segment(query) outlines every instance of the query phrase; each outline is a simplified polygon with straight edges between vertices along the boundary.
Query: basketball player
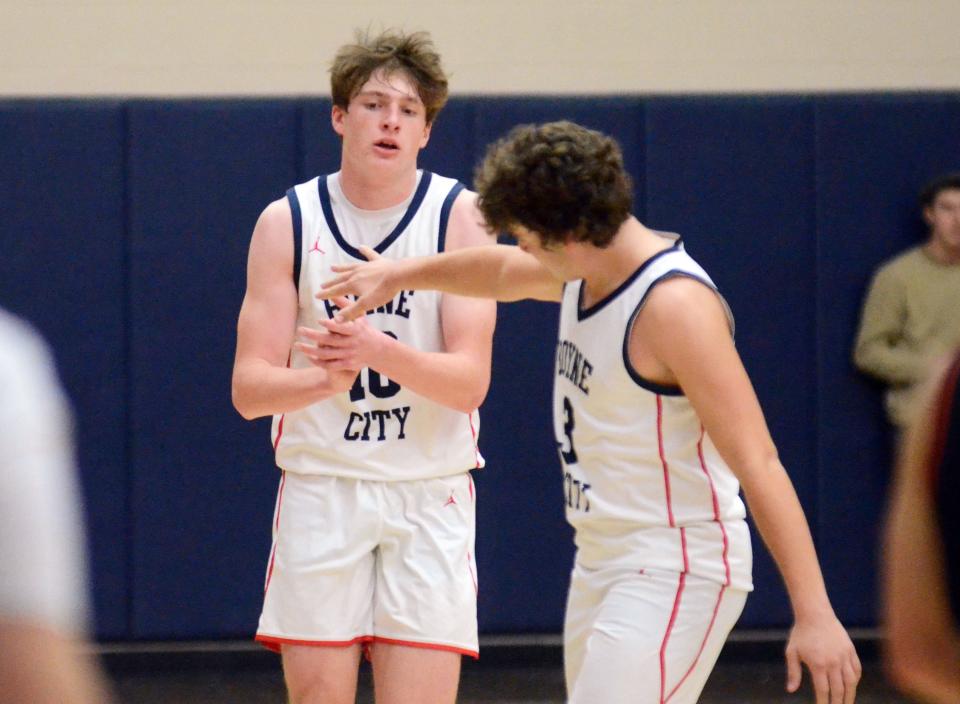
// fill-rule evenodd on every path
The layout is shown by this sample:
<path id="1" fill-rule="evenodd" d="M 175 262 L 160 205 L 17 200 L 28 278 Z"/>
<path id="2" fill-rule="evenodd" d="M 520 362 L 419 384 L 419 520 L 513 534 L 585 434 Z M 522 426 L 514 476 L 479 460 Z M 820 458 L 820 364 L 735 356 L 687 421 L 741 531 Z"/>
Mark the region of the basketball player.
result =
<path id="1" fill-rule="evenodd" d="M 461 654 L 477 655 L 474 493 L 468 470 L 484 465 L 477 448 L 478 408 L 488 391 L 495 302 L 405 290 L 339 335 L 351 346 L 346 366 L 332 370 L 315 353 L 332 336 L 319 326 L 339 309 L 314 297 L 333 266 L 364 259 L 357 248 L 366 246 L 388 258 L 401 258 L 491 243 L 476 207 L 476 195 L 452 179 L 416 169 L 418 152 L 427 144 L 434 119 L 447 98 L 447 82 L 428 36 L 387 32 L 341 48 L 332 65 L 332 127 L 342 139 L 341 170 L 297 185 L 263 211 L 251 237 L 246 294 L 240 311 L 233 388 L 234 405 L 245 418 L 273 415 L 273 441 L 281 474 L 258 641 L 281 653 L 287 686 L 293 704 L 354 703 L 361 647 L 370 654 L 378 703 L 452 704 L 456 698 Z"/>
<path id="2" fill-rule="evenodd" d="M 340 314 L 345 321 L 403 289 L 433 289 L 509 301 L 526 298 L 561 302 L 554 396 L 555 434 L 563 465 L 567 517 L 575 530 L 576 552 L 565 621 L 565 666 L 569 701 L 575 704 L 655 702 L 695 703 L 752 586 L 750 541 L 739 491 L 741 484 L 757 524 L 786 581 L 796 619 L 786 649 L 788 691 L 800 687 L 802 661 L 810 668 L 818 704 L 853 703 L 861 669 L 854 647 L 831 608 L 805 518 L 792 485 L 779 460 L 756 397 L 735 348 L 731 313 L 706 272 L 686 254 L 678 236 L 649 230 L 631 215 L 631 185 L 614 140 L 569 122 L 520 127 L 490 149 L 476 176 L 481 210 L 491 229 L 509 231 L 520 244 L 393 263 L 364 250 L 371 263 L 341 267 L 323 295 L 363 294 Z M 340 340 L 332 335 L 321 357 L 337 368 Z M 333 334 L 354 323 L 333 320 L 324 324 Z"/>

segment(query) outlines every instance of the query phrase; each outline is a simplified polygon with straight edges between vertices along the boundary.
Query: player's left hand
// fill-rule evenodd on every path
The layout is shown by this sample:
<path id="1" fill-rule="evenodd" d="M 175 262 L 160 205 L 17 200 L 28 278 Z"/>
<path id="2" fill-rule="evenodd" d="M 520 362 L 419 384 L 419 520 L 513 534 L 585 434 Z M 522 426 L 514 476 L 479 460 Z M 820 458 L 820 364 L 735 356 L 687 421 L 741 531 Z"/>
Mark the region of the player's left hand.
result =
<path id="1" fill-rule="evenodd" d="M 856 689 L 862 673 L 861 664 L 853 644 L 846 631 L 832 613 L 818 619 L 797 620 L 791 632 L 785 654 L 787 670 L 786 690 L 791 693 L 796 692 L 800 685 L 802 676 L 802 663 L 806 665 L 810 673 L 816 696 L 816 704 L 854 704 Z"/>
<path id="2" fill-rule="evenodd" d="M 366 322 L 365 317 L 361 317 L 357 322 L 338 322 L 327 329 L 325 324 L 333 321 L 320 320 L 321 329 L 298 326 L 297 335 L 301 339 L 293 344 L 311 363 L 332 373 L 336 373 L 361 369 L 368 364 L 357 361 L 351 364 L 350 359 L 359 360 L 357 351 L 364 348 L 363 337 L 369 337 L 368 333 L 377 333 Z M 352 303 L 344 296 L 337 296 L 332 301 L 341 309 Z M 371 344 L 368 340 L 367 347 Z"/>
<path id="3" fill-rule="evenodd" d="M 382 354 L 383 345 L 389 342 L 388 335 L 370 326 L 365 316 L 346 323 L 335 319 L 319 320 L 322 330 L 300 329 L 298 332 L 312 341 L 315 345 L 311 355 L 313 363 L 333 371 L 374 367 Z"/>

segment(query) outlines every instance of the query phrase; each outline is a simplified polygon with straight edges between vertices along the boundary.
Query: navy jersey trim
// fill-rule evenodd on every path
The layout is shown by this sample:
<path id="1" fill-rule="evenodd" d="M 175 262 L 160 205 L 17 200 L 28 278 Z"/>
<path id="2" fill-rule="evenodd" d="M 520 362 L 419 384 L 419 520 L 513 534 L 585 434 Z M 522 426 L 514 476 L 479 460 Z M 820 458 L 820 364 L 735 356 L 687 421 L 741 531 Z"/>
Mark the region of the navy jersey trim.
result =
<path id="1" fill-rule="evenodd" d="M 445 248 L 446 234 L 450 212 L 455 201 L 459 194 L 466 187 L 462 183 L 456 182 L 451 189 L 445 198 L 441 208 L 440 214 L 438 240 L 438 252 L 444 252 Z"/>
<path id="2" fill-rule="evenodd" d="M 301 268 L 302 250 L 302 217 L 300 203 L 294 187 L 287 190 L 286 196 L 291 210 L 293 229 L 293 282 L 299 292 L 299 284 Z"/>
<path id="3" fill-rule="evenodd" d="M 651 283 L 629 317 L 622 343 L 622 355 L 625 368 L 632 380 L 641 387 L 658 394 L 670 396 L 684 396 L 683 390 L 678 385 L 664 385 L 649 380 L 639 374 L 630 361 L 629 356 L 629 341 L 631 332 L 636 320 L 650 293 L 654 286 L 668 279 L 679 277 L 686 277 L 701 282 L 712 290 L 716 291 L 715 287 L 701 277 L 690 272 L 674 269 L 666 272 Z"/>
<path id="4" fill-rule="evenodd" d="M 635 281 L 652 263 L 662 257 L 680 250 L 682 241 L 678 238 L 673 245 L 655 254 L 642 263 L 638 269 L 632 274 L 612 292 L 588 308 L 583 307 L 584 286 L 581 281 L 577 304 L 577 321 L 582 321 L 597 313 L 610 303 Z"/>
<path id="5" fill-rule="evenodd" d="M 420 208 L 429 187 L 432 177 L 431 172 L 424 170 L 412 200 L 403 216 L 395 228 L 386 238 L 373 248 L 378 254 L 382 254 L 402 233 Z M 344 238 L 337 225 L 332 209 L 326 176 L 321 175 L 318 179 L 318 192 L 323 213 L 329 229 L 342 250 L 353 257 L 362 261 L 367 261 L 359 250 L 348 243 Z"/>

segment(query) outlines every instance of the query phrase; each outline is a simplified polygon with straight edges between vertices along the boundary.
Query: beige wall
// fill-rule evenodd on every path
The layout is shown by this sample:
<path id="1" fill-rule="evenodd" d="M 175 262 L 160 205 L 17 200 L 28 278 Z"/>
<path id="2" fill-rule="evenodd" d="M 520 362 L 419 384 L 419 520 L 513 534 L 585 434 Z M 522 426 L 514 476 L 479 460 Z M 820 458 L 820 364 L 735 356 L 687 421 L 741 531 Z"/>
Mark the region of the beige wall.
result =
<path id="1" fill-rule="evenodd" d="M 0 0 L 0 95 L 209 95 L 326 94 L 326 66 L 336 47 L 350 39 L 355 27 L 430 29 L 452 75 L 453 93 L 566 93 L 960 89 L 960 0 L 565 0 L 279 0 L 273 3 L 244 0 L 94 0 Z"/>

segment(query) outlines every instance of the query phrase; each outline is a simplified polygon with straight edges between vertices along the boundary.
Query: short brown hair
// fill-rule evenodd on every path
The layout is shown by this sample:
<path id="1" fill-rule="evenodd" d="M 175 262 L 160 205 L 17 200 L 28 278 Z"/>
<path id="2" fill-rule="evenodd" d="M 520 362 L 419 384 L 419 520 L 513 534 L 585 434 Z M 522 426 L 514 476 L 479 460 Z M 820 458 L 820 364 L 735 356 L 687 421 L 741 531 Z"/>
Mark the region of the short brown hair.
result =
<path id="1" fill-rule="evenodd" d="M 479 197 L 479 207 L 491 231 L 507 231 L 518 225 L 536 233 L 544 245 L 559 244 L 569 239 L 590 243 L 600 248 L 608 246 L 619 228 L 630 215 L 632 207 L 632 183 L 624 168 L 620 147 L 614 139 L 571 122 L 562 121 L 536 125 L 522 125 L 515 128 L 504 138 L 491 145 L 475 175 L 475 184 Z"/>
<path id="2" fill-rule="evenodd" d="M 419 96 L 425 107 L 427 124 L 431 124 L 446 102 L 448 95 L 448 83 L 439 57 L 427 32 L 404 33 L 394 30 L 387 30 L 372 38 L 367 32 L 357 32 L 355 43 L 342 46 L 334 58 L 331 68 L 331 92 L 334 105 L 346 111 L 350 102 L 374 72 L 381 70 L 389 75 L 395 72 L 404 72 L 416 86 Z"/>
<path id="3" fill-rule="evenodd" d="M 950 190 L 960 190 L 960 172 L 953 172 L 940 175 L 925 184 L 920 192 L 918 200 L 922 209 L 932 206 L 937 198 L 943 191 Z"/>

